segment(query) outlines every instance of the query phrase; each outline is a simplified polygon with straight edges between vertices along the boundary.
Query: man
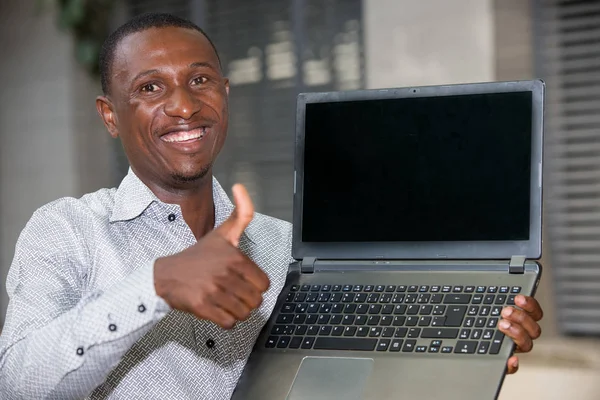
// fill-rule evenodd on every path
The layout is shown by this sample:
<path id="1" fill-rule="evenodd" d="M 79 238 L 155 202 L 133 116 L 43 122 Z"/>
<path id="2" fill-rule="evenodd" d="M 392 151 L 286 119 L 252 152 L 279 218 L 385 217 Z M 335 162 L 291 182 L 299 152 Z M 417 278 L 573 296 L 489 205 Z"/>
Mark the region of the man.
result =
<path id="1" fill-rule="evenodd" d="M 291 255 L 291 225 L 253 212 L 253 205 L 242 185 L 233 186 L 235 209 L 212 174 L 212 166 L 223 145 L 227 132 L 229 84 L 223 75 L 216 49 L 200 28 L 185 20 L 162 14 L 150 14 L 130 20 L 107 39 L 101 54 L 103 96 L 97 98 L 97 108 L 111 136 L 120 138 L 132 168 L 117 189 L 103 189 L 78 199 L 62 198 L 37 210 L 19 237 L 7 284 L 10 301 L 5 328 L 0 341 L 0 395 L 1 399 L 72 398 L 180 398 L 229 399 L 259 332 L 272 311 L 284 282 Z M 515 301 L 520 308 L 506 308 L 499 328 L 515 340 L 520 351 L 531 351 L 532 341 L 540 335 L 539 320 L 543 313 L 535 299 L 519 295 Z M 516 356 L 507 361 L 510 373 L 517 371 Z"/>

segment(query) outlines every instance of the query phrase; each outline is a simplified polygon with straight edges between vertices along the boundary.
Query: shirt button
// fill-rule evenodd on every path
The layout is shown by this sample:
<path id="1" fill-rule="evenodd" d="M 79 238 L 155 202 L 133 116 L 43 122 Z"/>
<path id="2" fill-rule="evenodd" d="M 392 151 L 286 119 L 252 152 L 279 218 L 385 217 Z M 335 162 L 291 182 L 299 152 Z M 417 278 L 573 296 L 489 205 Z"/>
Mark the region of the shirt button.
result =
<path id="1" fill-rule="evenodd" d="M 146 311 L 146 308 L 144 304 L 140 304 L 139 306 L 138 304 L 138 310 L 141 314 L 142 313 Z"/>
<path id="2" fill-rule="evenodd" d="M 112 333 L 113 332 L 117 330 L 117 326 L 115 324 L 111 323 L 110 325 L 109 323 L 109 329 Z"/>
<path id="3" fill-rule="evenodd" d="M 215 343 L 214 340 L 210 339 L 209 338 L 206 342 L 206 345 L 209 349 L 214 347 Z"/>
<path id="4" fill-rule="evenodd" d="M 76 354 L 80 356 L 81 356 L 84 354 L 84 350 L 83 347 L 78 347 L 76 351 Z"/>
<path id="5" fill-rule="evenodd" d="M 168 219 L 171 223 L 172 222 L 176 219 L 176 215 L 174 214 L 170 214 L 168 215 Z"/>

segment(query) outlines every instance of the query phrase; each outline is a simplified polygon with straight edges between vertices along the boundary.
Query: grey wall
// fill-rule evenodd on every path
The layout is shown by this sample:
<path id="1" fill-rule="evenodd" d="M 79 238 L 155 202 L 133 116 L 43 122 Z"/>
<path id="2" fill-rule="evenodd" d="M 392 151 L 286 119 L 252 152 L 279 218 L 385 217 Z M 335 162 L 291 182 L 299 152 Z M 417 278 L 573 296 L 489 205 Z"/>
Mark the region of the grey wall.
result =
<path id="1" fill-rule="evenodd" d="M 0 94 L 0 280 L 0 327 L 4 319 L 7 297 L 4 282 L 13 256 L 16 239 L 35 209 L 48 202 L 63 196 L 79 196 L 85 192 L 108 184 L 110 180 L 110 158 L 107 145 L 109 136 L 105 133 L 95 110 L 94 95 L 100 92 L 98 88 L 73 61 L 71 40 L 68 35 L 57 31 L 52 11 L 38 16 L 34 12 L 34 1 L 2 0 L 0 4 L 0 52 L 3 56 L 0 68 L 2 87 Z"/>

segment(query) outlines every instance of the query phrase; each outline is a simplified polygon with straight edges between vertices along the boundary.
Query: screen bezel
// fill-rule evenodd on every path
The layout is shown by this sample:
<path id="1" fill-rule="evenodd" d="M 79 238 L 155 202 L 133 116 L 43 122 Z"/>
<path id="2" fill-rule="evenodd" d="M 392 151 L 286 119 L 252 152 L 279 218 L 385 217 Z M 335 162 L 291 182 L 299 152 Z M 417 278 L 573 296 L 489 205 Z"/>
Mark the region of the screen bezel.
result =
<path id="1" fill-rule="evenodd" d="M 401 259 L 509 259 L 514 255 L 525 256 L 530 259 L 540 259 L 542 250 L 542 211 L 543 123 L 545 84 L 542 80 L 479 83 L 385 89 L 374 89 L 334 92 L 310 93 L 298 94 L 297 105 L 294 169 L 294 196 L 292 256 L 298 260 L 308 256 L 320 259 L 359 260 L 384 259 L 394 260 Z M 532 127 L 531 138 L 532 142 L 530 192 L 530 240 L 512 241 L 408 242 L 302 242 L 302 236 L 304 149 L 304 130 L 306 105 L 310 103 L 407 98 L 495 93 L 532 91 Z"/>

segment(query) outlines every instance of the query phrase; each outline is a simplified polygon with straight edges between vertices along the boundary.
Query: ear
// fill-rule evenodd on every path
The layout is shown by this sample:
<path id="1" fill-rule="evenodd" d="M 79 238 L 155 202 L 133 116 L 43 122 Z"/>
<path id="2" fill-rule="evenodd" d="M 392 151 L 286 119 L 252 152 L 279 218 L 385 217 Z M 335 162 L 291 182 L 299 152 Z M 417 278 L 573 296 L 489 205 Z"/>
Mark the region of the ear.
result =
<path id="1" fill-rule="evenodd" d="M 225 78 L 224 81 L 226 92 L 228 96 L 229 94 L 229 90 L 230 86 L 229 83 L 229 79 Z"/>
<path id="2" fill-rule="evenodd" d="M 117 125 L 116 115 L 114 112 L 114 106 L 110 100 L 105 96 L 98 96 L 96 100 L 96 107 L 98 112 L 111 137 L 116 138 L 119 136 Z"/>

